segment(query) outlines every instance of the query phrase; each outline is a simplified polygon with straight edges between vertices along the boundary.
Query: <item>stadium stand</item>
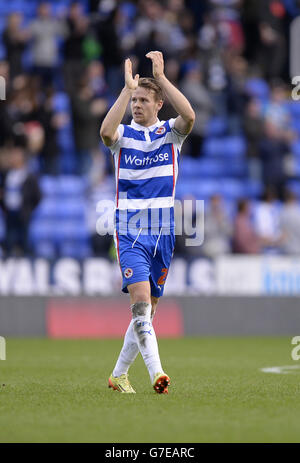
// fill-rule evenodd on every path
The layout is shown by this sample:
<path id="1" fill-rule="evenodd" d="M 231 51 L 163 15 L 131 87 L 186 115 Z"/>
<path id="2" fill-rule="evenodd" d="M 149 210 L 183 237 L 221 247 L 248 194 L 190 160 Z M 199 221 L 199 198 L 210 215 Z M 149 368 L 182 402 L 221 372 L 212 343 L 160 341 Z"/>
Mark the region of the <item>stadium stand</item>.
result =
<path id="1" fill-rule="evenodd" d="M 39 84 L 38 77 L 44 78 L 33 64 L 33 50 L 32 21 L 39 21 L 40 0 L 14 0 L 0 3 L 0 73 L 5 71 L 6 64 L 12 68 L 20 57 L 22 72 L 10 79 L 8 72 L 7 100 L 2 103 L 1 114 L 7 122 L 0 130 L 0 169 L 3 213 L 0 209 L 0 241 L 5 256 L 5 180 L 10 168 L 7 158 L 11 144 L 16 144 L 20 131 L 27 139 L 28 168 L 38 177 L 42 198 L 31 217 L 28 236 L 33 255 L 54 259 L 60 256 L 70 256 L 80 259 L 92 255 L 90 229 L 87 223 L 87 211 L 89 207 L 89 195 L 104 180 L 114 184 L 109 151 L 101 144 L 98 132 L 101 121 L 122 85 L 122 64 L 125 56 L 133 55 L 138 70 L 142 76 L 150 72 L 143 58 L 144 50 L 159 44 L 149 41 L 149 25 L 159 28 L 161 23 L 175 40 L 161 40 L 160 48 L 164 53 L 169 76 L 179 88 L 186 71 L 196 62 L 201 74 L 201 78 L 213 102 L 214 110 L 206 125 L 202 142 L 199 141 L 199 157 L 191 157 L 188 142 L 181 160 L 176 195 L 180 200 L 188 196 L 206 200 L 216 194 L 220 195 L 231 211 L 235 210 L 237 201 L 243 198 L 258 202 L 266 187 L 264 165 L 260 150 L 260 138 L 256 140 L 254 160 L 249 154 L 249 136 L 244 129 L 245 106 L 250 101 L 258 102 L 259 114 L 250 115 L 254 122 L 259 115 L 266 124 L 268 107 L 276 85 L 284 89 L 285 99 L 276 102 L 279 116 L 285 111 L 289 118 L 287 130 L 278 131 L 277 143 L 286 143 L 282 167 L 289 158 L 289 168 L 285 174 L 284 187 L 291 189 L 300 199 L 300 126 L 299 122 L 300 104 L 290 99 L 287 81 L 287 65 L 281 65 L 272 76 L 260 56 L 254 54 L 248 29 L 244 31 L 242 19 L 246 13 L 239 2 L 203 1 L 203 16 L 186 24 L 181 23 L 180 15 L 193 14 L 194 2 L 179 1 L 176 9 L 172 2 L 164 2 L 164 10 L 158 1 L 152 2 L 160 19 L 150 20 L 150 11 L 143 9 L 144 1 L 103 2 L 60 0 L 49 3 L 48 23 L 64 25 L 65 33 L 55 39 L 58 52 L 58 61 L 54 68 L 49 70 L 49 87 Z M 222 8 L 231 20 L 227 35 L 223 34 L 217 8 Z M 67 84 L 66 71 L 71 69 L 71 84 L 75 86 L 77 101 Z M 82 174 L 80 165 L 82 158 L 90 161 L 89 169 Z M 9 26 L 11 17 L 15 12 L 20 15 L 18 23 Z M 65 47 L 67 39 L 72 44 L 73 56 L 68 55 Z M 82 119 L 78 121 L 74 107 L 80 104 Z M 277 196 L 282 194 L 282 186 L 273 181 Z M 218 74 L 212 73 L 216 66 L 215 50 L 218 50 Z M 19 52 L 12 44 L 11 39 L 17 37 Z M 166 104 L 164 117 L 173 117 Z M 170 22 L 168 14 L 177 18 L 176 26 Z M 27 124 L 33 121 L 37 123 L 36 132 Z M 290 19 L 288 8 L 285 12 L 287 28 Z M 215 23 L 205 23 L 208 17 L 215 18 Z M 78 146 L 78 139 L 84 139 L 84 145 Z M 202 35 L 211 27 L 211 35 Z M 88 104 L 85 99 L 85 91 L 89 93 Z M 256 11 L 258 22 L 263 20 Z M 111 34 L 110 41 L 107 36 L 108 29 Z M 233 22 L 237 29 L 230 29 Z M 190 44 L 187 37 L 194 37 Z"/>

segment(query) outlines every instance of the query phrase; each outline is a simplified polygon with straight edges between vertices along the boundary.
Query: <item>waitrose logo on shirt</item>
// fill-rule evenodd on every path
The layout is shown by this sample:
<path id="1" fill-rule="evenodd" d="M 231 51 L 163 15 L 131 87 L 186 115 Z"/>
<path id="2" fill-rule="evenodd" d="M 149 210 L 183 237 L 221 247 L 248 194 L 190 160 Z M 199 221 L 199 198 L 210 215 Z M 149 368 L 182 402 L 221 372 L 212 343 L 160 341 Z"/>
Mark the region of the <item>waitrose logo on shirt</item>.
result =
<path id="1" fill-rule="evenodd" d="M 138 158 L 135 154 L 134 156 L 125 154 L 125 163 L 127 164 L 139 166 L 150 165 L 159 162 L 164 161 L 168 161 L 169 159 L 169 153 L 164 153 L 157 154 L 153 157 L 149 157 L 149 156 L 145 157 L 142 159 Z"/>

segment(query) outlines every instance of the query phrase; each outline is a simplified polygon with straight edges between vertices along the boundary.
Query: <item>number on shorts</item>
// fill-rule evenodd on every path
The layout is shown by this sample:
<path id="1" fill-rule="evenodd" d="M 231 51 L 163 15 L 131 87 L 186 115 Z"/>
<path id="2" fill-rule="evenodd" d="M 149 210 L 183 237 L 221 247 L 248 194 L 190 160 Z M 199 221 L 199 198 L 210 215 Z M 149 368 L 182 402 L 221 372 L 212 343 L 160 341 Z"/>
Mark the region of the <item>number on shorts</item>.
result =
<path id="1" fill-rule="evenodd" d="M 159 285 L 163 285 L 165 284 L 166 276 L 167 278 L 168 269 L 166 268 L 162 268 L 162 275 L 158 280 L 157 284 Z"/>

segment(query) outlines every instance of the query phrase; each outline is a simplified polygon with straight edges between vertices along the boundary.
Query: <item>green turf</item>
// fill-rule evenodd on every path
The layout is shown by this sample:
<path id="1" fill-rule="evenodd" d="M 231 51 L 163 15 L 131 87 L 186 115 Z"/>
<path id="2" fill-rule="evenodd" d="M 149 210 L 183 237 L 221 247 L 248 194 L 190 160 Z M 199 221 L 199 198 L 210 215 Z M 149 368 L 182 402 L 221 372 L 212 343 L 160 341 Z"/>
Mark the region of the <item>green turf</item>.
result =
<path id="1" fill-rule="evenodd" d="M 175 340 L 162 339 L 159 343 L 163 364 L 172 381 L 169 395 L 158 395 L 152 390 L 147 372 L 140 357 L 130 371 L 130 380 L 137 391 L 137 395 L 124 395 L 107 388 L 107 381 L 121 346 L 122 340 L 81 340 L 7 339 L 7 360 L 0 363 L 0 442 L 151 442 L 155 443 L 198 442 L 300 442 L 300 369 L 288 374 L 267 374 L 260 371 L 262 367 L 300 364 L 291 359 L 291 338 L 283 337 L 240 338 L 186 338 Z"/>

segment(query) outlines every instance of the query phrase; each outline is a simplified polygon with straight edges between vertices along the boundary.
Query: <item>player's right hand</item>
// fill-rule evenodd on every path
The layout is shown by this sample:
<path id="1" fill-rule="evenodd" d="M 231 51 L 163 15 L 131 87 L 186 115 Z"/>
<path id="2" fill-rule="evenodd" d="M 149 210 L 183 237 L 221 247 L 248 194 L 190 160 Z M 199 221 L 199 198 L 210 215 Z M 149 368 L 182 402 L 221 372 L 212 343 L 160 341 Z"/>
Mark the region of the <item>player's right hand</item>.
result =
<path id="1" fill-rule="evenodd" d="M 135 90 L 138 86 L 139 74 L 136 74 L 134 78 L 133 79 L 132 70 L 132 63 L 130 59 L 128 57 L 125 61 L 125 86 L 132 91 Z"/>

